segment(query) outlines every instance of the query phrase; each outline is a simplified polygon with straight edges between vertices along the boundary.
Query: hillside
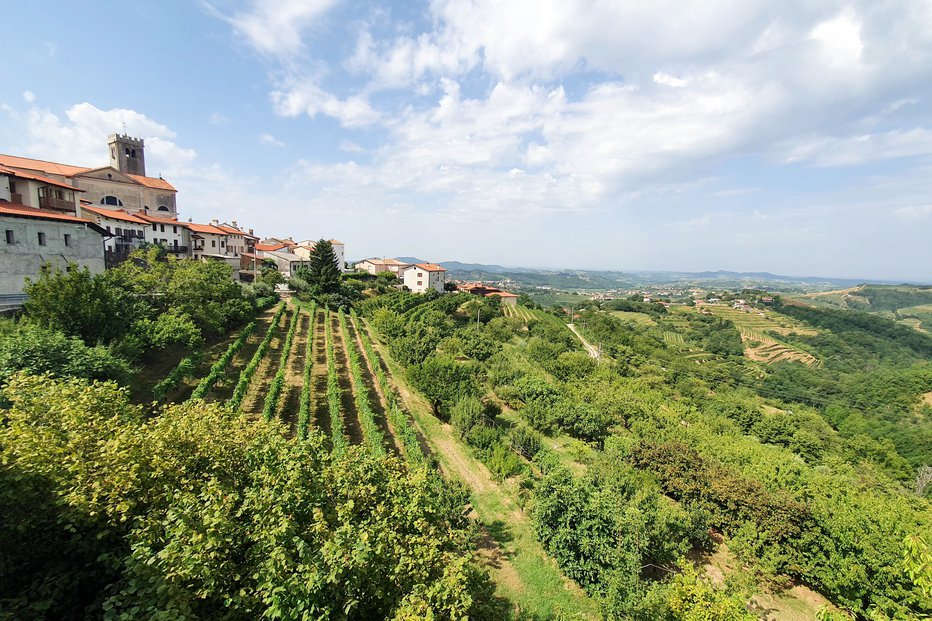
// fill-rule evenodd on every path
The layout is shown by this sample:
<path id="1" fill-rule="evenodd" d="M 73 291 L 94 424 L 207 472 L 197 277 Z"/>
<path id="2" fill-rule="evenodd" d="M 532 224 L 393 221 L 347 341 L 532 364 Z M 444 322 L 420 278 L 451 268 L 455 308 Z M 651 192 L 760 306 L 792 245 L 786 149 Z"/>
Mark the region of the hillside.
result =
<path id="1" fill-rule="evenodd" d="M 932 286 L 898 285 L 878 285 L 860 284 L 852 287 L 836 290 L 790 296 L 791 299 L 818 307 L 829 307 L 856 310 L 873 313 L 889 318 L 908 326 L 928 332 L 932 331 Z"/>

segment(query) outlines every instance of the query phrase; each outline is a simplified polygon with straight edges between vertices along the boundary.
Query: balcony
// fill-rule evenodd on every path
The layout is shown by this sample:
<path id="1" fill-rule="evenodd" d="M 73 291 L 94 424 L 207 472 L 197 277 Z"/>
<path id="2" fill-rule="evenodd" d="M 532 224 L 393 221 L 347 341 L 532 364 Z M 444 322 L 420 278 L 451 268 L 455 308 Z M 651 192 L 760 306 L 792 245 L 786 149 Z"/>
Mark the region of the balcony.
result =
<path id="1" fill-rule="evenodd" d="M 75 210 L 75 206 L 73 200 L 69 200 L 51 197 L 49 196 L 39 196 L 39 208 L 61 211 L 74 212 Z"/>
<path id="2" fill-rule="evenodd" d="M 188 250 L 188 246 L 165 246 L 166 251 L 170 253 L 177 254 L 186 254 Z"/>

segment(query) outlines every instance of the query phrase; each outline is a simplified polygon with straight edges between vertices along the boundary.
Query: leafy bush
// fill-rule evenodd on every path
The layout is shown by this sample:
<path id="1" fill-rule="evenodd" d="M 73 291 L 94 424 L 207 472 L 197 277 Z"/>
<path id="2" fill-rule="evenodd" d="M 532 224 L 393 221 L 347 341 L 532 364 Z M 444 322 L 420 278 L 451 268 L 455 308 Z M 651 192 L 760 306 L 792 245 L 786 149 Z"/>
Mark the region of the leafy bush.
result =
<path id="1" fill-rule="evenodd" d="M 468 496 L 424 470 L 409 471 L 395 458 L 378 458 L 351 447 L 343 457 L 330 457 L 316 433 L 303 443 L 286 440 L 281 424 L 241 418 L 215 404 L 197 402 L 168 406 L 150 419 L 114 385 L 13 376 L 1 394 L 10 403 L 1 426 L 0 520 L 0 609 L 10 619 L 98 617 L 145 618 L 303 619 L 311 609 L 321 618 L 367 619 L 382 618 L 499 618 L 490 609 L 492 585 L 473 559 L 471 527 L 463 509 Z"/>
<path id="2" fill-rule="evenodd" d="M 0 384 L 16 371 L 24 371 L 34 374 L 49 374 L 55 377 L 71 377 L 98 380 L 114 380 L 122 384 L 128 384 L 132 373 L 130 365 L 105 346 L 88 346 L 77 337 L 70 337 L 56 330 L 43 328 L 28 322 L 15 322 L 8 320 L 0 320 Z"/>

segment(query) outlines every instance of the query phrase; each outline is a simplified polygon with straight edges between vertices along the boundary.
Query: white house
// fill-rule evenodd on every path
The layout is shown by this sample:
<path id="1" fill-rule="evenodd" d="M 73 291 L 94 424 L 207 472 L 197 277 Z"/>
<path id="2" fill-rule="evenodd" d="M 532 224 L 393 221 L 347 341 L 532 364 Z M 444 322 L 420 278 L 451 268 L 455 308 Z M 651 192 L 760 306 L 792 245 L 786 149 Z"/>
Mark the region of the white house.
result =
<path id="1" fill-rule="evenodd" d="M 430 263 L 420 263 L 409 267 L 402 272 L 402 279 L 406 287 L 413 292 L 418 293 L 422 293 L 432 288 L 439 292 L 443 292 L 446 281 L 446 270 L 442 267 L 438 265 Z"/>
<path id="2" fill-rule="evenodd" d="M 413 264 L 403 262 L 393 258 L 387 258 L 383 259 L 375 258 L 371 258 L 360 261 L 355 264 L 355 269 L 366 271 L 371 274 L 376 275 L 383 272 L 389 271 L 399 276 L 404 270 Z"/>
<path id="3" fill-rule="evenodd" d="M 311 263 L 309 259 L 300 255 L 284 250 L 278 250 L 274 251 L 263 251 L 263 259 L 269 259 L 275 262 L 278 270 L 287 278 L 293 276 L 297 270 L 303 267 L 310 267 Z"/>
<path id="4" fill-rule="evenodd" d="M 213 225 L 206 225 L 188 222 L 182 224 L 190 231 L 191 239 L 191 255 L 195 258 L 209 257 L 214 258 L 227 258 L 226 244 L 227 232 Z"/>
<path id="5" fill-rule="evenodd" d="M 191 232 L 187 222 L 181 222 L 172 217 L 148 211 L 143 211 L 132 214 L 150 224 L 150 228 L 146 230 L 146 242 L 161 245 L 171 253 L 181 256 L 190 256 L 191 246 Z"/>
<path id="6" fill-rule="evenodd" d="M 146 232 L 150 226 L 149 222 L 133 214 L 128 213 L 122 210 L 111 210 L 85 204 L 82 208 L 83 216 L 93 220 L 113 236 L 106 239 L 104 243 L 107 268 L 114 266 L 127 258 L 130 252 L 147 240 Z"/>
<path id="7" fill-rule="evenodd" d="M 92 273 L 101 273 L 105 268 L 104 240 L 108 235 L 107 231 L 91 220 L 67 214 L 38 209 L 20 204 L 2 201 L 0 205 L 0 270 L 0 294 L 22 294 L 26 278 L 37 278 L 44 263 L 51 263 L 63 268 L 72 263 L 88 268 Z"/>
<path id="8" fill-rule="evenodd" d="M 331 239 L 329 241 L 333 248 L 337 266 L 341 272 L 347 271 L 345 257 L 345 244 L 339 240 Z M 297 245 L 293 250 L 293 252 L 305 258 L 309 258 L 312 251 L 316 244 L 316 240 L 305 240 L 297 243 Z"/>

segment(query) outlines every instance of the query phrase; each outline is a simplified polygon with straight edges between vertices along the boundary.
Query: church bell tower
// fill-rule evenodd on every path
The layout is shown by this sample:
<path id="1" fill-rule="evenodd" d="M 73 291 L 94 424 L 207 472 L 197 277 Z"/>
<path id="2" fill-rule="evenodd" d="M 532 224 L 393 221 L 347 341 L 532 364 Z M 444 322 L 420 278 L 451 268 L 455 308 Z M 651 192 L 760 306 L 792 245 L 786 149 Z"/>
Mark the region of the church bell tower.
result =
<path id="1" fill-rule="evenodd" d="M 110 166 L 124 173 L 145 176 L 144 139 L 131 137 L 127 135 L 111 134 L 108 140 L 108 144 L 110 151 Z"/>

